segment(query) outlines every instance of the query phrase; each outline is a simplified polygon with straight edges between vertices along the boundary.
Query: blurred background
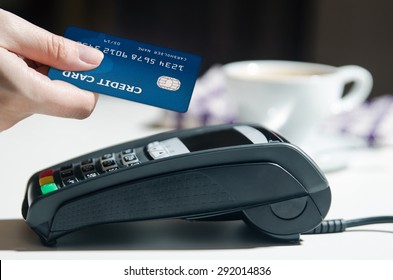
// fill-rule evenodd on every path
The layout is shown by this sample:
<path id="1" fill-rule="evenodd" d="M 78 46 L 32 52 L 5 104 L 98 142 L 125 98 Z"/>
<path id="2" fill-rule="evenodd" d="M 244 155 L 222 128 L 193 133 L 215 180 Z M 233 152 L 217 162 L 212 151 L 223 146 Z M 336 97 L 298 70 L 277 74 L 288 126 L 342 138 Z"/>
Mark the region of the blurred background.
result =
<path id="1" fill-rule="evenodd" d="M 278 59 L 317 62 L 339 66 L 349 64 L 355 64 L 365 67 L 374 75 L 374 88 L 370 97 L 392 93 L 392 78 L 390 64 L 393 60 L 393 18 L 391 14 L 393 7 L 393 1 L 387 0 L 267 0 L 201 0 L 195 1 L 173 0 L 160 1 L 156 0 L 143 1 L 107 0 L 0 0 L 0 7 L 10 11 L 50 31 L 61 35 L 67 26 L 74 25 L 114 35 L 126 37 L 134 40 L 202 55 L 203 62 L 200 75 L 212 66 L 238 60 L 259 59 Z"/>

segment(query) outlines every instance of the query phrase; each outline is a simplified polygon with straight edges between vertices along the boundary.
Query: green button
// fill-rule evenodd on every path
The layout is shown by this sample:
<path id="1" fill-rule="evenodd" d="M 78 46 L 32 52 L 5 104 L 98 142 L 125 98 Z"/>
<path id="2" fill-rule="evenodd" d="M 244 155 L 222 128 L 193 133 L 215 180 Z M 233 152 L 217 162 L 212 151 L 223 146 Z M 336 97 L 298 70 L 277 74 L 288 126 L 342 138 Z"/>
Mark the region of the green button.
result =
<path id="1" fill-rule="evenodd" d="M 56 190 L 58 189 L 56 184 L 54 183 L 50 183 L 46 184 L 42 186 L 41 187 L 42 194 L 46 194 Z"/>

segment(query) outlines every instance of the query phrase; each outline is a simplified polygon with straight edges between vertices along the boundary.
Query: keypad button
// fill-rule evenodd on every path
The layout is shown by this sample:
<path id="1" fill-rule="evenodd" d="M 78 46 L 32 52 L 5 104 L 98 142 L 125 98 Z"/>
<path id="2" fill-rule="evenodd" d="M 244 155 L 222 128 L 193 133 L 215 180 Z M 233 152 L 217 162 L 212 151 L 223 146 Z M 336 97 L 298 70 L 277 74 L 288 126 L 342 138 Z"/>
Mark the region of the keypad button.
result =
<path id="1" fill-rule="evenodd" d="M 80 169 L 85 179 L 91 178 L 96 176 L 99 175 L 96 171 L 95 165 L 95 161 L 92 157 L 81 162 L 81 164 Z"/>
<path id="2" fill-rule="evenodd" d="M 63 181 L 64 186 L 66 186 L 77 183 L 78 181 L 78 179 L 74 177 L 69 177 L 71 178 L 65 178 Z"/>
<path id="3" fill-rule="evenodd" d="M 48 169 L 43 171 L 39 174 L 39 178 L 47 177 L 48 176 L 52 176 L 54 172 L 54 170 L 52 169 Z"/>
<path id="4" fill-rule="evenodd" d="M 102 164 L 103 167 L 108 167 L 116 165 L 116 162 L 113 160 L 105 160 L 107 161 L 103 161 Z"/>
<path id="5" fill-rule="evenodd" d="M 112 158 L 113 158 L 113 153 L 108 153 L 106 154 L 105 154 L 102 156 L 102 160 L 106 160 Z"/>
<path id="6" fill-rule="evenodd" d="M 157 142 L 153 142 L 147 145 L 147 151 L 153 159 L 157 159 L 169 156 L 169 154 L 166 148 L 162 143 L 163 142 L 159 142 L 155 141 Z"/>
<path id="7" fill-rule="evenodd" d="M 90 164 L 85 165 L 81 166 L 81 171 L 84 173 L 90 172 L 94 170 L 95 170 L 95 169 L 94 165 Z"/>
<path id="8" fill-rule="evenodd" d="M 161 150 L 153 150 L 155 151 L 150 151 L 150 154 L 154 160 L 155 159 L 162 158 L 167 156 L 169 155 L 165 152 L 167 151 Z"/>
<path id="9" fill-rule="evenodd" d="M 43 177 L 39 179 L 39 185 L 42 186 L 47 184 L 55 182 L 54 181 L 54 177 L 52 176 L 45 176 L 47 177 Z"/>
<path id="10" fill-rule="evenodd" d="M 49 183 L 47 184 L 46 184 L 42 186 L 41 187 L 41 191 L 43 195 L 44 195 L 57 190 L 58 188 L 56 184 L 54 183 Z"/>
<path id="11" fill-rule="evenodd" d="M 158 145 L 153 147 L 152 147 L 149 149 L 148 150 L 149 152 L 160 151 L 164 151 L 165 149 L 162 145 Z"/>
<path id="12" fill-rule="evenodd" d="M 139 160 L 135 153 L 131 153 L 129 154 L 123 155 L 121 159 L 123 165 L 126 166 L 131 166 L 132 163 L 139 162 Z"/>
<path id="13" fill-rule="evenodd" d="M 152 142 L 147 145 L 147 149 L 150 149 L 161 144 L 159 143 L 161 142 L 155 141 L 153 142 Z"/>
<path id="14" fill-rule="evenodd" d="M 128 162 L 136 160 L 137 158 L 135 154 L 128 154 L 130 155 L 123 156 L 123 160 L 126 162 Z"/>
<path id="15" fill-rule="evenodd" d="M 81 162 L 81 165 L 84 165 L 93 164 L 93 158 L 88 158 L 90 159 L 87 159 Z"/>
<path id="16" fill-rule="evenodd" d="M 72 164 L 71 164 L 69 165 L 68 165 L 60 167 L 60 171 L 71 169 L 73 168 Z"/>
<path id="17" fill-rule="evenodd" d="M 74 176 L 74 173 L 72 169 L 68 169 L 68 170 L 61 171 L 60 174 L 60 175 L 62 178 Z"/>
<path id="18" fill-rule="evenodd" d="M 114 157 L 114 153 L 110 153 L 112 154 L 107 154 L 103 156 L 102 155 L 101 164 L 101 169 L 105 172 L 112 171 L 118 168 L 117 163 Z M 110 157 L 108 156 L 111 155 Z M 105 161 L 104 159 L 105 157 Z"/>
<path id="19" fill-rule="evenodd" d="M 118 167 L 111 167 L 113 168 L 109 168 L 105 171 L 107 172 L 111 172 L 119 169 Z"/>
<path id="20" fill-rule="evenodd" d="M 134 152 L 134 149 L 127 149 L 122 151 L 122 155 L 124 155 L 129 154 Z"/>
<path id="21" fill-rule="evenodd" d="M 99 174 L 96 172 L 90 172 L 92 173 L 87 173 L 86 172 L 85 177 L 89 179 L 89 178 L 93 178 L 98 176 Z"/>

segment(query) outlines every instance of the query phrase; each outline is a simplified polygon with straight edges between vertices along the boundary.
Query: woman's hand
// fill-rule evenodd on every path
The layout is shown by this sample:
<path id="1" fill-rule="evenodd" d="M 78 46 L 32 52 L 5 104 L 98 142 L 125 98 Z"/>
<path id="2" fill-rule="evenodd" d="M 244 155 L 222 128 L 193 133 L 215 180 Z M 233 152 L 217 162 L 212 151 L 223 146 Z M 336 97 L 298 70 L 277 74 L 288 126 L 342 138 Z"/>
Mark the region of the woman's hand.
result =
<path id="1" fill-rule="evenodd" d="M 71 118 L 82 119 L 88 117 L 94 109 L 98 97 L 96 93 L 83 90 L 63 81 L 50 80 L 47 75 L 50 66 L 63 70 L 76 71 L 89 70 L 99 66 L 104 56 L 100 51 L 46 31 L 7 11 L 0 9 L 0 131 L 7 129 L 29 116 L 36 113 Z"/>

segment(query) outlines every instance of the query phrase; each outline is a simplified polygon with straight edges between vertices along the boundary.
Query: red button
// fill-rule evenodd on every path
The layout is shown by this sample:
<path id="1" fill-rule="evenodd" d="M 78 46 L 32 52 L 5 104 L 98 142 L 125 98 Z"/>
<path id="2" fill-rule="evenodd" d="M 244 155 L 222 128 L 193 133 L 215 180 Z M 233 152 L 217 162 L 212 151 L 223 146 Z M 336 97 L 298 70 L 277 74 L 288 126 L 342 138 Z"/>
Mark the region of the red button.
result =
<path id="1" fill-rule="evenodd" d="M 48 169 L 44 171 L 43 171 L 39 174 L 39 178 L 47 177 L 48 176 L 52 176 L 54 172 L 53 169 Z"/>

